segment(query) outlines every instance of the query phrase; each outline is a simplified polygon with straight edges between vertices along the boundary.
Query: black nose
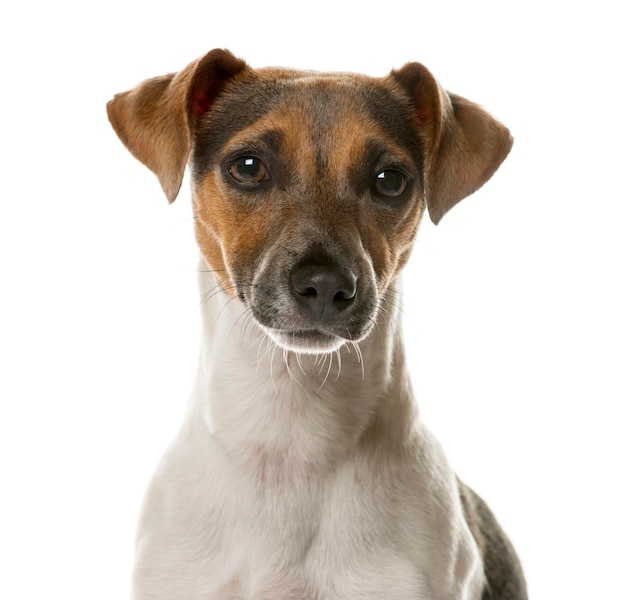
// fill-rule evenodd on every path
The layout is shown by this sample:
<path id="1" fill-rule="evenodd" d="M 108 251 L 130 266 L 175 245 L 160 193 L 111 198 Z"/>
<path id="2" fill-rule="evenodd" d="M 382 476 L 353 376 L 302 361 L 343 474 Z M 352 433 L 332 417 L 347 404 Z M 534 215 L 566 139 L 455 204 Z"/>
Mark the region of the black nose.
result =
<path id="1" fill-rule="evenodd" d="M 334 265 L 304 264 L 295 267 L 291 274 L 290 282 L 291 294 L 299 306 L 307 313 L 319 321 L 323 321 L 344 311 L 352 305 L 355 299 L 357 291 L 357 278 L 351 271 Z"/>

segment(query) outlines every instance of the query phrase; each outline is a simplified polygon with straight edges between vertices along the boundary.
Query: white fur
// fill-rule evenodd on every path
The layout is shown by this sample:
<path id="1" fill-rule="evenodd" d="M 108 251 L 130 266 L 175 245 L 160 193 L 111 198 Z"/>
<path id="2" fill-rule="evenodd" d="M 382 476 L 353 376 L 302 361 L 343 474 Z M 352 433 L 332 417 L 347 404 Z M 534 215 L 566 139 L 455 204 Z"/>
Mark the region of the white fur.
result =
<path id="1" fill-rule="evenodd" d="M 462 514 L 455 478 L 439 446 L 420 421 L 406 371 L 397 310 L 391 302 L 379 314 L 376 329 L 358 346 L 344 345 L 339 351 L 321 356 L 297 354 L 276 347 L 246 312 L 242 303 L 219 290 L 213 274 L 202 273 L 204 336 L 196 383 L 182 430 L 164 457 L 148 492 L 139 530 L 134 587 L 134 600 L 344 599 L 479 600 L 484 581 L 479 553 Z"/>

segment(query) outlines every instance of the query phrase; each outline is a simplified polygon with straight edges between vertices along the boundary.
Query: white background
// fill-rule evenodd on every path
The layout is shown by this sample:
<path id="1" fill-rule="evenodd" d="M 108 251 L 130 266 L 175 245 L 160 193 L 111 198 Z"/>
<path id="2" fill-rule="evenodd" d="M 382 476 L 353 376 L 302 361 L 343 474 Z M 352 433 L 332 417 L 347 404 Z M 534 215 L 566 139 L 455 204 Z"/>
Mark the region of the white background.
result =
<path id="1" fill-rule="evenodd" d="M 618 2 L 366 2 L 125 2 L 6 2 L 0 10 L 0 60 L 2 64 L 0 142 L 0 597 L 9 600 L 56 598 L 83 600 L 127 598 L 135 522 L 146 483 L 180 420 L 195 369 L 199 315 L 195 276 L 196 260 L 187 190 L 169 207 L 153 175 L 127 153 L 105 120 L 105 101 L 145 78 L 178 70 L 213 47 L 227 47 L 255 66 L 275 65 L 384 74 L 410 60 L 422 61 L 447 88 L 482 104 L 511 128 L 516 140 L 512 153 L 487 186 L 454 209 L 438 227 L 425 222 L 405 282 L 404 312 L 415 388 L 424 417 L 445 447 L 458 473 L 487 499 L 515 543 L 524 564 L 533 600 L 625 598 L 626 524 L 624 405 L 626 398 L 625 188 L 624 21 Z"/>

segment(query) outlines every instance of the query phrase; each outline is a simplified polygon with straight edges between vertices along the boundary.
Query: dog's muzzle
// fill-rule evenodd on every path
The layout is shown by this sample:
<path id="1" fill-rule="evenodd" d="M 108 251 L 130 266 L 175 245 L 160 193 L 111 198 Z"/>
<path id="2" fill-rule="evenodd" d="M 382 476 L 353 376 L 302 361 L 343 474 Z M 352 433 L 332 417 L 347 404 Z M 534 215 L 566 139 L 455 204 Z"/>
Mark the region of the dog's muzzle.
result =
<path id="1" fill-rule="evenodd" d="M 251 294 L 245 300 L 257 321 L 274 342 L 285 349 L 306 353 L 319 353 L 335 351 L 347 342 L 358 342 L 368 335 L 374 324 L 378 307 L 378 295 L 374 281 L 373 269 L 365 259 L 351 265 L 324 252 L 309 252 L 303 259 L 293 261 L 291 256 L 284 265 L 279 256 L 256 275 Z"/>

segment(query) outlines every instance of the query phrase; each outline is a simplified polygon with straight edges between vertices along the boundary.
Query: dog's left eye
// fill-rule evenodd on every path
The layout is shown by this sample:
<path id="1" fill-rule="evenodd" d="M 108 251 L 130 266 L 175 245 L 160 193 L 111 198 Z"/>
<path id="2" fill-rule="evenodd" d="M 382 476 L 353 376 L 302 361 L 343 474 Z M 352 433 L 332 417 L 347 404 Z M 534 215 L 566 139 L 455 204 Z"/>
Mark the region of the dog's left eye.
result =
<path id="1" fill-rule="evenodd" d="M 399 171 L 390 169 L 381 172 L 377 175 L 375 183 L 375 188 L 378 194 L 388 197 L 397 197 L 401 195 L 405 189 L 407 184 L 407 178 Z"/>
<path id="2" fill-rule="evenodd" d="M 269 176 L 266 168 L 264 164 L 260 159 L 250 156 L 239 158 L 232 162 L 228 170 L 231 176 L 236 180 L 242 183 L 260 183 L 261 181 L 268 180 Z"/>

